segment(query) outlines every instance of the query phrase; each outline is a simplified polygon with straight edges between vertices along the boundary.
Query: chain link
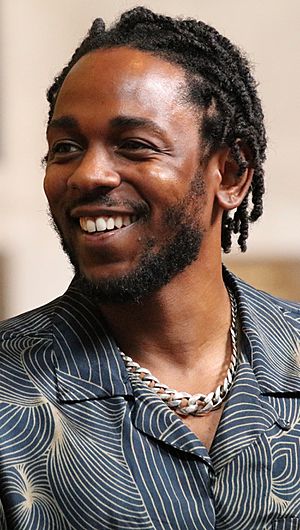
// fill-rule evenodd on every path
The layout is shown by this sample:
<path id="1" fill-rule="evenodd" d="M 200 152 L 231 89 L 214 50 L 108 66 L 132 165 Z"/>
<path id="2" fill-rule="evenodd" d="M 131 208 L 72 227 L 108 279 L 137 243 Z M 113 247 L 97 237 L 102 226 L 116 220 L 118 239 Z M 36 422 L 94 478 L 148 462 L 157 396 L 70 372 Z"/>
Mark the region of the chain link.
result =
<path id="1" fill-rule="evenodd" d="M 135 375 L 157 394 L 173 411 L 180 415 L 185 416 L 191 415 L 196 416 L 203 416 L 220 407 L 226 398 L 233 383 L 234 376 L 236 372 L 238 359 L 237 344 L 237 331 L 236 327 L 237 307 L 235 299 L 231 291 L 228 289 L 231 305 L 231 320 L 230 333 L 232 348 L 232 352 L 230 364 L 228 368 L 226 376 L 222 384 L 218 386 L 216 390 L 206 395 L 200 393 L 192 395 L 186 392 L 170 389 L 167 385 L 163 384 L 147 369 L 141 366 L 130 357 L 120 350 L 120 352 L 128 372 Z"/>

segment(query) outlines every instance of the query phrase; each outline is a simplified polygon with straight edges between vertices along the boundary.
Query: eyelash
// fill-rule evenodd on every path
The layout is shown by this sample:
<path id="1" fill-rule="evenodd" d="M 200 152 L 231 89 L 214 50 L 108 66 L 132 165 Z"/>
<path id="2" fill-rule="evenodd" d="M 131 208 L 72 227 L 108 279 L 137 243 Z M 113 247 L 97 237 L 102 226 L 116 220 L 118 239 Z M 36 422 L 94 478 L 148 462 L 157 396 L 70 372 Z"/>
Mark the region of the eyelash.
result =
<path id="1" fill-rule="evenodd" d="M 78 150 L 81 151 L 82 149 L 79 145 L 73 142 L 62 141 L 64 142 L 59 142 L 56 144 L 51 148 L 51 152 L 54 154 L 72 154 L 72 152 L 77 152 Z M 70 147 L 68 148 L 75 147 L 76 149 L 76 151 L 66 150 L 68 151 L 59 151 L 60 147 L 61 149 L 63 147 Z"/>
<path id="2" fill-rule="evenodd" d="M 159 151 L 158 150 L 154 145 L 147 143 L 144 142 L 140 140 L 135 140 L 127 139 L 129 140 L 125 140 L 120 144 L 119 149 L 127 149 L 125 148 L 133 149 L 137 150 L 148 149 L 155 151 Z"/>
<path id="3" fill-rule="evenodd" d="M 46 163 L 58 157 L 58 162 L 61 161 L 61 162 L 68 161 L 69 157 L 72 158 L 72 155 L 75 155 L 83 151 L 84 148 L 75 142 L 69 141 L 59 141 L 53 145 L 50 149 L 48 154 L 44 157 L 43 162 Z M 130 158 L 130 152 L 137 153 L 135 157 L 143 158 L 142 151 L 149 151 L 155 153 L 159 153 L 160 151 L 156 146 L 150 143 L 145 143 L 144 141 L 137 139 L 125 139 L 115 146 L 116 152 L 120 152 L 121 155 L 127 151 L 128 151 L 128 158 Z M 134 159 L 134 154 L 132 154 L 132 159 Z M 139 151 L 142 154 L 138 155 Z"/>
<path id="4" fill-rule="evenodd" d="M 74 154 L 78 153 L 78 151 L 82 151 L 82 149 L 79 144 L 69 141 L 59 141 L 52 146 L 42 160 L 42 165 L 44 165 L 54 160 L 56 156 L 60 157 L 59 160 L 64 161 L 65 157 L 69 157 L 73 155 Z M 75 151 L 67 150 L 60 151 L 60 149 L 64 148 L 69 147 L 69 148 L 73 147 L 77 149 Z"/>

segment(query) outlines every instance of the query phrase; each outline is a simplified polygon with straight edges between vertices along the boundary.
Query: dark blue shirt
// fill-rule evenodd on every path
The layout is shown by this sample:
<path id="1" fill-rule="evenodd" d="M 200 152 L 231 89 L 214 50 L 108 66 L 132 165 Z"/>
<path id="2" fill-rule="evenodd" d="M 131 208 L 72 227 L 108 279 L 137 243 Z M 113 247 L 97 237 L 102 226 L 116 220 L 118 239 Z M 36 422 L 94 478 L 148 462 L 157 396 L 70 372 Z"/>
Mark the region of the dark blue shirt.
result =
<path id="1" fill-rule="evenodd" d="M 201 530 L 220 529 L 225 530 L 300 529 L 300 490 L 299 449 L 300 386 L 299 339 L 300 317 L 299 307 L 255 290 L 226 272 L 226 277 L 237 298 L 241 332 L 239 368 L 210 452 L 176 415 L 143 383 L 127 373 L 114 341 L 105 329 L 96 307 L 78 291 L 75 280 L 62 297 L 42 307 L 0 324 L 0 530 L 19 530 Z"/>

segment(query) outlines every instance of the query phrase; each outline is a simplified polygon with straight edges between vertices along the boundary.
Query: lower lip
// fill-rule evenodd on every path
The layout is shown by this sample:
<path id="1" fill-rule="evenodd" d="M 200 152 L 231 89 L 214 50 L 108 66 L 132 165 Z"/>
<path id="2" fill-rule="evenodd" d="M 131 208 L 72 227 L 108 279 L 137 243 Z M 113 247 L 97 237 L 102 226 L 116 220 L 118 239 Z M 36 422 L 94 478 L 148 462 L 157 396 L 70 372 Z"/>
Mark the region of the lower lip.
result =
<path id="1" fill-rule="evenodd" d="M 101 244 L 109 240 L 124 236 L 129 233 L 136 225 L 136 221 L 128 226 L 115 230 L 99 232 L 95 232 L 89 233 L 90 232 L 85 232 L 80 229 L 80 236 L 82 236 L 85 242 L 92 245 L 96 245 Z"/>

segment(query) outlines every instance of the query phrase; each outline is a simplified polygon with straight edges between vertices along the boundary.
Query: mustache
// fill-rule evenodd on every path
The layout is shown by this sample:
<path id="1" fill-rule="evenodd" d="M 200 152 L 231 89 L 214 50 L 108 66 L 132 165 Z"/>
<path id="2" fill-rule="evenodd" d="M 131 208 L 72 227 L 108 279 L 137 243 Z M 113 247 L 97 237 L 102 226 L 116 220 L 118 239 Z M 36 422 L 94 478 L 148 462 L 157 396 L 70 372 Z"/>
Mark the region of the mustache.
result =
<path id="1" fill-rule="evenodd" d="M 98 207 L 105 206 L 113 208 L 114 207 L 128 207 L 133 210 L 136 215 L 143 218 L 147 218 L 150 214 L 150 209 L 148 205 L 143 201 L 138 201 L 129 199 L 125 199 L 119 200 L 105 194 L 101 195 L 93 193 L 86 194 L 79 197 L 70 204 L 68 204 L 67 212 L 69 216 L 71 211 L 75 208 L 81 206 L 94 206 Z"/>

